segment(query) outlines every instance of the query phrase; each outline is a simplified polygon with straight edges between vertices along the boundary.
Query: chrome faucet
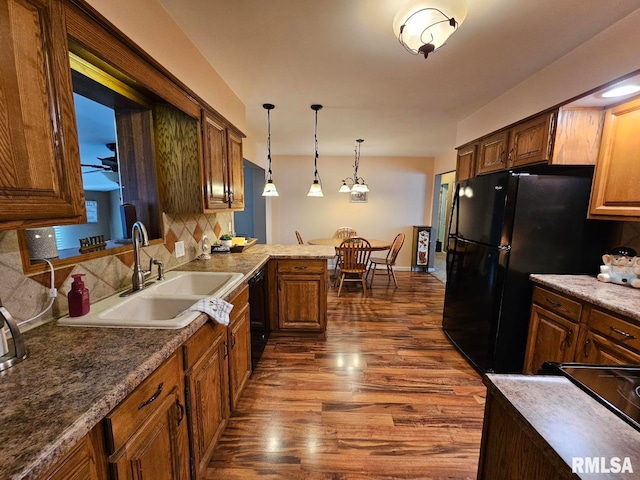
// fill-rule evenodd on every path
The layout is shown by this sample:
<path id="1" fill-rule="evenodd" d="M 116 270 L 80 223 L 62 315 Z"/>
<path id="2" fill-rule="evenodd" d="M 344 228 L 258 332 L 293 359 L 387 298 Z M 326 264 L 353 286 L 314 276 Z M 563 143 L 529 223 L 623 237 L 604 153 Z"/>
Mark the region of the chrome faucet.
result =
<path id="1" fill-rule="evenodd" d="M 29 353 L 25 346 L 23 338 L 16 321 L 2 304 L 1 299 L 0 300 L 0 329 L 4 328 L 6 322 L 13 340 L 13 351 L 0 356 L 0 372 L 8 368 L 25 359 Z"/>
<path id="2" fill-rule="evenodd" d="M 141 290 L 145 287 L 145 279 L 150 274 L 150 270 L 148 271 L 143 270 L 140 263 L 140 246 L 148 246 L 149 244 L 148 235 L 145 227 L 142 222 L 136 221 L 132 227 L 132 233 L 134 257 L 134 263 L 132 279 L 132 290 L 133 292 Z"/>

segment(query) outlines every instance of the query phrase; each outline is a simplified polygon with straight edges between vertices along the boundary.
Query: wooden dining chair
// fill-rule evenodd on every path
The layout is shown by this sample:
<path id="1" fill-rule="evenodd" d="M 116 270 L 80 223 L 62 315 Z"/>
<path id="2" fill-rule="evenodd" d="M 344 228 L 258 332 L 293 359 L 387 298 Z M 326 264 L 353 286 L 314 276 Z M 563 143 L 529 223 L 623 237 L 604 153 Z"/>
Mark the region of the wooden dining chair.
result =
<path id="1" fill-rule="evenodd" d="M 303 238 L 302 240 L 301 234 L 297 231 L 295 231 L 295 233 L 298 243 L 299 244 L 303 245 L 304 243 Z"/>
<path id="2" fill-rule="evenodd" d="M 402 247 L 405 240 L 405 234 L 401 233 L 397 234 L 392 243 L 390 250 L 385 258 L 379 257 L 371 257 L 369 267 L 366 276 L 368 278 L 370 272 L 372 273 L 370 285 L 372 285 L 378 265 L 385 265 L 386 271 L 389 282 L 392 277 L 396 288 L 398 287 L 397 280 L 393 268 L 395 265 L 398 253 Z"/>
<path id="3" fill-rule="evenodd" d="M 371 253 L 371 246 L 369 241 L 363 238 L 357 237 L 353 237 L 344 240 L 336 250 L 338 258 L 337 262 L 340 278 L 339 276 L 338 298 L 340 295 L 344 282 L 359 282 L 362 284 L 364 296 L 367 297 L 367 286 L 366 277 L 369 260 Z"/>
<path id="4" fill-rule="evenodd" d="M 341 228 L 337 229 L 333 236 L 335 238 L 340 238 L 344 239 L 353 237 L 357 236 L 357 234 L 356 230 L 350 227 L 339 227 Z"/>

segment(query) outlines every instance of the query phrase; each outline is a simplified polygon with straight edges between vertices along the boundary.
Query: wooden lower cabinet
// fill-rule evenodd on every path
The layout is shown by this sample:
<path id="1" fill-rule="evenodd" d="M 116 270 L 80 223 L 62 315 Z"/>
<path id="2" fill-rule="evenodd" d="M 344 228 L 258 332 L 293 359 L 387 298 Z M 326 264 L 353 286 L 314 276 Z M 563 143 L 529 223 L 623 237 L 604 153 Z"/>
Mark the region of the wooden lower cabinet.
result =
<path id="1" fill-rule="evenodd" d="M 234 305 L 231 315 L 230 323 L 228 329 L 229 363 L 229 393 L 231 409 L 235 409 L 252 371 L 251 356 L 251 342 L 249 304 L 248 303 L 248 286 L 244 286 L 246 287 L 231 301 Z"/>
<path id="2" fill-rule="evenodd" d="M 179 353 L 176 353 L 154 372 L 140 385 L 116 408 L 105 418 L 105 424 L 111 473 L 114 480 L 128 480 L 153 478 L 155 480 L 185 480 L 190 477 L 188 436 L 185 405 L 183 391 L 183 380 Z"/>
<path id="3" fill-rule="evenodd" d="M 225 426 L 230 414 L 228 396 L 228 367 L 227 328 L 222 325 L 209 321 L 186 342 L 183 348 L 185 356 L 185 381 L 187 409 L 190 436 L 192 479 L 202 479 L 216 444 Z"/>
<path id="4" fill-rule="evenodd" d="M 524 369 L 524 373 L 535 375 L 545 361 L 564 362 L 572 361 L 575 355 L 577 336 L 578 324 L 533 304 L 530 319 L 530 334 L 528 338 L 527 352 Z"/>
<path id="5" fill-rule="evenodd" d="M 620 365 L 625 364 L 640 364 L 640 356 L 628 349 L 594 332 L 589 329 L 583 328 L 581 334 L 579 344 L 574 361 L 583 363 L 606 364 L 616 364 Z"/>
<path id="6" fill-rule="evenodd" d="M 39 478 L 43 480 L 108 480 L 108 472 L 104 447 L 102 426 L 99 424 L 88 434 L 74 446 L 72 450 L 68 453 L 47 472 Z"/>
<path id="7" fill-rule="evenodd" d="M 277 292 L 273 292 L 274 297 L 271 304 L 277 306 L 277 311 L 275 317 L 278 321 L 271 327 L 278 332 L 325 332 L 327 316 L 327 293 L 328 285 L 327 264 L 326 260 L 277 260 L 275 264 L 275 282 L 270 282 L 271 285 L 276 285 Z"/>
<path id="8" fill-rule="evenodd" d="M 572 362 L 602 364 L 640 364 L 640 326 L 634 320 L 603 311 L 586 302 L 535 286 L 533 294 L 528 338 L 523 374 L 536 374 L 545 361 L 560 362 Z"/>

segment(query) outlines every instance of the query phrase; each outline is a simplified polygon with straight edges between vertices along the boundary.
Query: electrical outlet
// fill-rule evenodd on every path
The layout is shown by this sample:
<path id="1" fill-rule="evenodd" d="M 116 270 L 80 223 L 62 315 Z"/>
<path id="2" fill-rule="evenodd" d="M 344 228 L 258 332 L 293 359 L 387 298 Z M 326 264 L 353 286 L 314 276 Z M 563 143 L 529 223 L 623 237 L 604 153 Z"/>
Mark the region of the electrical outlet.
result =
<path id="1" fill-rule="evenodd" d="M 185 250 L 184 241 L 180 241 L 175 243 L 175 254 L 176 258 L 179 258 L 184 256 L 185 254 Z"/>

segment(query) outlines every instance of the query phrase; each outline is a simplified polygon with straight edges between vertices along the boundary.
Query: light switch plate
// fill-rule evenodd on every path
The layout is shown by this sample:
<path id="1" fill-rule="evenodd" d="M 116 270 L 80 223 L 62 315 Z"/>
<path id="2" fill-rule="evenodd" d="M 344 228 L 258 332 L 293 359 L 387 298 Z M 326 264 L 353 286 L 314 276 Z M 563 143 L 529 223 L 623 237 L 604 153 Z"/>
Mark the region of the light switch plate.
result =
<path id="1" fill-rule="evenodd" d="M 185 250 L 184 241 L 180 241 L 175 243 L 175 254 L 176 258 L 179 258 L 184 256 L 185 254 Z"/>

